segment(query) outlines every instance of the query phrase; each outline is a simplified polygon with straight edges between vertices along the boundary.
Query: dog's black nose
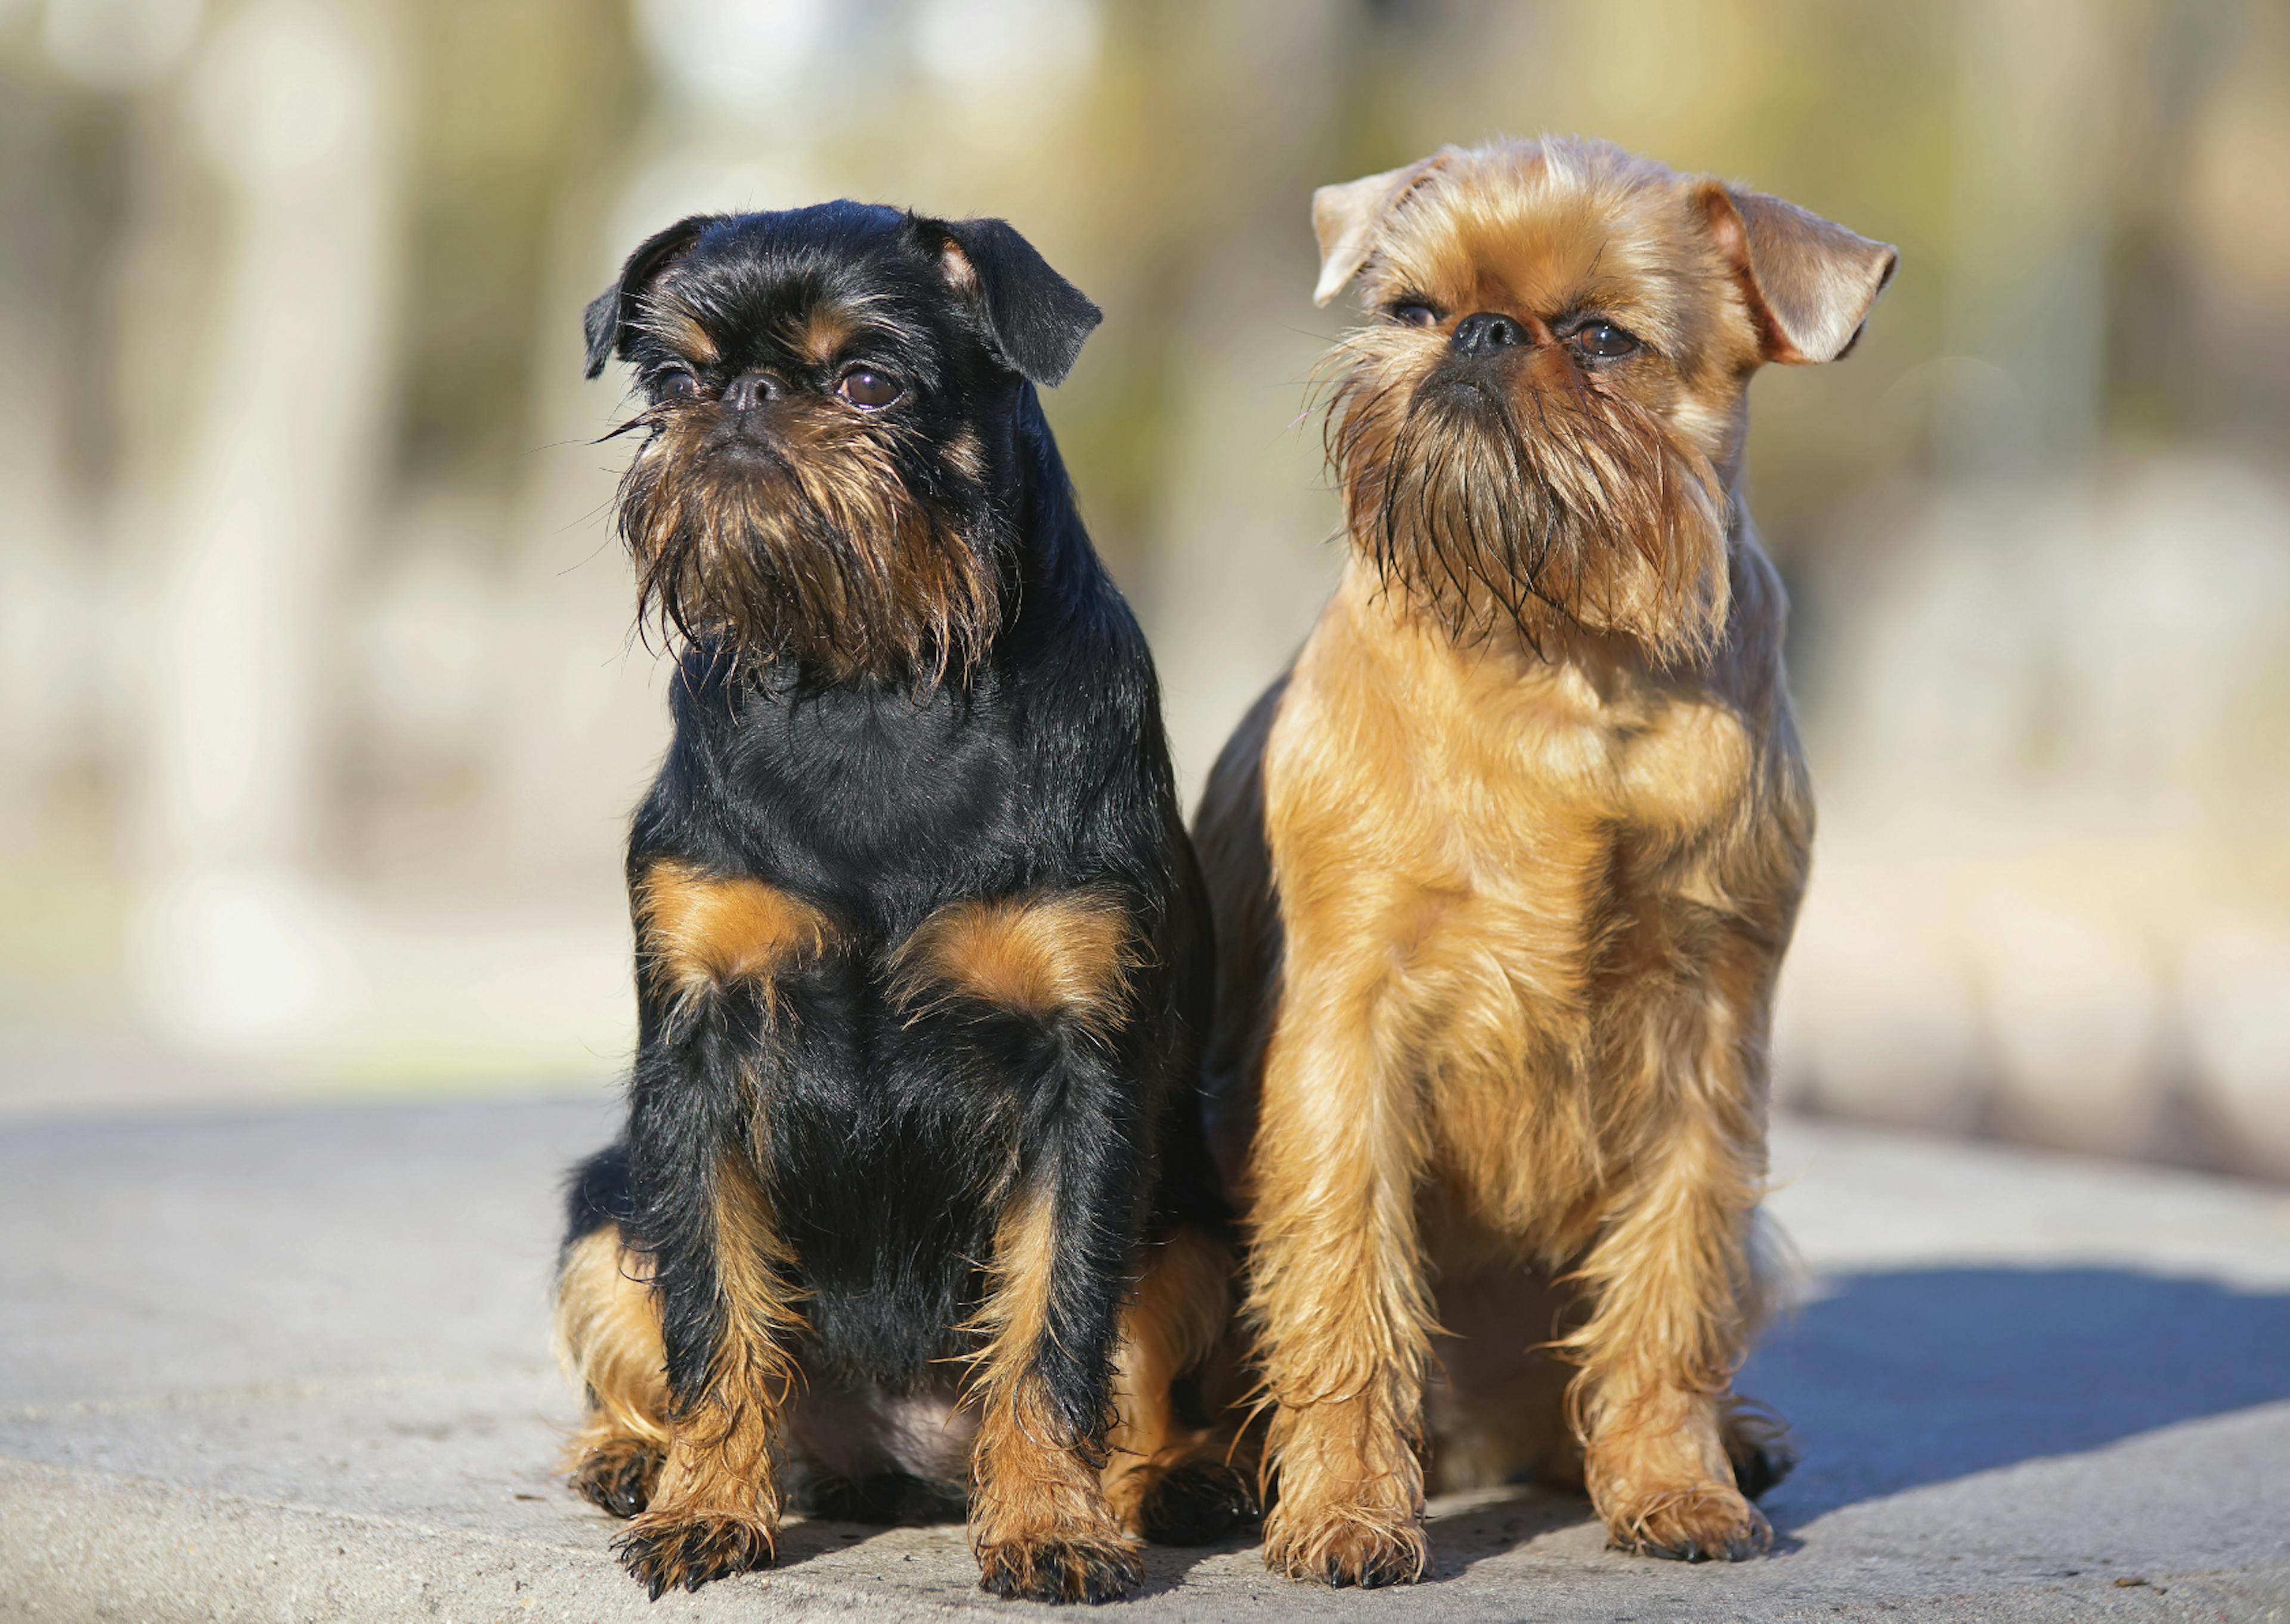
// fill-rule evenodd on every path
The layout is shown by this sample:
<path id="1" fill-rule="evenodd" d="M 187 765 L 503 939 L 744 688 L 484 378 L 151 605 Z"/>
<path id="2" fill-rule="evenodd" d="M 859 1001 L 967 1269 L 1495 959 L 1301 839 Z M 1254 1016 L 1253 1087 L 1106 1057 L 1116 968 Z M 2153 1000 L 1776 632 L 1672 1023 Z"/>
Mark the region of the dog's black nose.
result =
<path id="1" fill-rule="evenodd" d="M 1474 355 L 1523 344 L 1527 337 L 1521 324 L 1507 316 L 1492 312 L 1480 312 L 1466 316 L 1457 324 L 1451 339 L 1452 346 L 1461 353 Z"/>
<path id="2" fill-rule="evenodd" d="M 784 395 L 787 388 L 781 380 L 765 372 L 750 372 L 735 378 L 725 388 L 722 396 L 722 404 L 726 411 L 741 412 L 754 409 Z"/>

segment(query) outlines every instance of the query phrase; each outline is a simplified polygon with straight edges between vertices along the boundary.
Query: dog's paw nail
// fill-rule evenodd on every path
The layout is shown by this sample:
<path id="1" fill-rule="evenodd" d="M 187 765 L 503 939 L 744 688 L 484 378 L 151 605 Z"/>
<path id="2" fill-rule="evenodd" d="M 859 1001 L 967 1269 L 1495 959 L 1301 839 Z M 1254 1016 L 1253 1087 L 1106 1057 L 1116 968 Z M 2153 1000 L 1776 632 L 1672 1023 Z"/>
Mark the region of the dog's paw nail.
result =
<path id="1" fill-rule="evenodd" d="M 594 1454 L 571 1473 L 571 1486 L 584 1499 L 618 1518 L 629 1519 L 645 1511 L 660 1462 L 658 1455 L 647 1451 Z"/>
<path id="2" fill-rule="evenodd" d="M 1770 1546 L 1771 1532 L 1768 1522 L 1737 1492 L 1711 1486 L 1675 1494 L 1645 1515 L 1621 1519 L 1610 1535 L 1609 1548 L 1647 1556 L 1697 1564 L 1716 1560 L 1740 1562 L 1759 1554 Z"/>
<path id="3" fill-rule="evenodd" d="M 1278 1538 L 1266 1545 L 1266 1565 L 1293 1579 L 1317 1580 L 1336 1588 L 1372 1588 L 1417 1581 L 1428 1567 L 1428 1548 L 1420 1531 L 1346 1524 L 1320 1534 Z"/>
<path id="4" fill-rule="evenodd" d="M 1143 1580 L 1142 1564 L 1135 1548 L 1125 1541 L 1100 1540 L 1010 1540 L 980 1548 L 981 1588 L 1003 1599 L 1053 1602 L 1103 1603 L 1130 1595 Z"/>
<path id="5" fill-rule="evenodd" d="M 613 1547 L 621 1563 L 656 1601 L 675 1587 L 693 1592 L 708 1582 L 771 1565 L 774 1553 L 773 1535 L 768 1526 L 749 1518 L 703 1515 L 675 1522 L 640 1517 Z"/>

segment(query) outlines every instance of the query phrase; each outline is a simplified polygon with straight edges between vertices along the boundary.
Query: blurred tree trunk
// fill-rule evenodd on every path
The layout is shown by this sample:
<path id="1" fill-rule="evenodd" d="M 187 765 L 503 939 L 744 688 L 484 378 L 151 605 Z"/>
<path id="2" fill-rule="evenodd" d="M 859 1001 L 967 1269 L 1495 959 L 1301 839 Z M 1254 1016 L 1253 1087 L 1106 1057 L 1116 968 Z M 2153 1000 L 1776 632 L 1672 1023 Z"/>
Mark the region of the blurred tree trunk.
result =
<path id="1" fill-rule="evenodd" d="M 183 1035 L 225 1044 L 275 1038 L 317 1020 L 329 996 L 324 920 L 312 903 L 310 869 L 326 824 L 326 716 L 340 680 L 346 616 L 336 583 L 369 518 L 388 428 L 399 253 L 400 66 L 396 12 L 377 0 L 258 0 L 224 17 L 193 69 L 188 112 L 196 143 L 229 195 L 222 267 L 209 316 L 193 423 L 156 581 L 146 669 L 139 826 L 150 882 L 140 932 L 144 988 L 157 1016 Z"/>

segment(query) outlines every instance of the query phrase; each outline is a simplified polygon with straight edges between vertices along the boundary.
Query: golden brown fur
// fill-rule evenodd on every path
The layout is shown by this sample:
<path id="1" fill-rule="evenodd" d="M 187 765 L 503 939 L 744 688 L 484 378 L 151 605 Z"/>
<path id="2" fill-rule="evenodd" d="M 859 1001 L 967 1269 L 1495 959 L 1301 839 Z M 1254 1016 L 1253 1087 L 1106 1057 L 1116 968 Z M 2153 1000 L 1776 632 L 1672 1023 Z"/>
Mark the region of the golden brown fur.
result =
<path id="1" fill-rule="evenodd" d="M 1087 1029 L 1102 1032 L 1117 1023 L 1124 1012 L 1126 984 L 1138 951 L 1133 927 L 1117 895 L 1085 891 L 1051 896 L 953 904 L 934 913 L 904 942 L 893 960 L 894 996 L 910 1007 L 921 1007 L 950 993 L 1038 1020 L 1069 1014 Z"/>
<path id="2" fill-rule="evenodd" d="M 818 957 L 831 937 L 828 921 L 818 908 L 771 884 L 748 878 L 717 878 L 680 860 L 666 860 L 653 864 L 635 887 L 634 904 L 640 970 L 661 990 L 683 1004 L 737 982 L 754 984 L 770 1008 L 773 980 L 782 968 Z"/>
<path id="3" fill-rule="evenodd" d="M 1774 1432 L 1729 1392 L 1759 1306 L 1750 1229 L 1764 1183 L 1767 1010 L 1806 874 L 1814 814 L 1781 668 L 1784 598 L 1739 501 L 1744 385 L 1759 361 L 1840 354 L 1890 270 L 1891 252 L 1782 206 L 1583 141 L 1460 149 L 1319 196 L 1324 300 L 1357 275 L 1370 309 L 1404 312 L 1342 342 L 1328 362 L 1329 444 L 1353 543 L 1345 579 L 1290 672 L 1227 748 L 1200 820 L 1224 973 L 1212 1063 L 1223 1158 L 1246 1204 L 1251 1286 L 1280 1500 L 1267 1524 L 1267 1561 L 1289 1574 L 1374 1584 L 1421 1573 L 1426 1443 L 1439 1485 L 1581 1473 L 1617 1544 L 1668 1555 L 1745 1555 L 1768 1536 L 1742 1490 L 1782 1464 L 1758 1453 Z M 1592 316 L 1634 333 L 1644 348 L 1611 365 L 1568 345 Z M 1512 354 L 1480 361 L 1449 335 L 1483 310 L 1511 322 Z M 1405 325 L 1411 300 L 1437 318 Z"/>

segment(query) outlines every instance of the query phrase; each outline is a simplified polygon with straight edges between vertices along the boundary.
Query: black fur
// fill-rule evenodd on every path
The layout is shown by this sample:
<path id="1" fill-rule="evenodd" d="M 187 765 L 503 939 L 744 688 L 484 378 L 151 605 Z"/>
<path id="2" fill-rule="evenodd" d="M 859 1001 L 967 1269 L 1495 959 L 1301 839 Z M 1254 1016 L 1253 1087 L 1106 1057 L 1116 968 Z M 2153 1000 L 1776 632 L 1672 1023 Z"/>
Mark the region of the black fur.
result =
<path id="1" fill-rule="evenodd" d="M 1234 1466 L 1212 1459 L 1178 1466 L 1158 1483 L 1145 1507 L 1145 1536 L 1156 1544 L 1193 1548 L 1215 1543 L 1239 1529 L 1254 1526 L 1260 1519 L 1255 1492 L 1247 1475 Z"/>
<path id="2" fill-rule="evenodd" d="M 1061 383 L 1077 357 L 1083 341 L 1101 319 L 1101 310 L 1048 266 L 1036 249 L 1005 221 L 988 219 L 949 223 L 947 234 L 975 274 L 996 348 L 1012 367 L 1031 381 L 1050 388 Z"/>
<path id="3" fill-rule="evenodd" d="M 1138 627 L 1092 549 L 1030 378 L 1061 378 L 1098 313 L 1005 224 L 929 221 L 886 209 L 837 204 L 781 214 L 693 218 L 648 241 L 587 316 L 590 372 L 615 352 L 633 362 L 660 411 L 662 369 L 684 368 L 719 392 L 743 369 L 771 368 L 794 388 L 833 389 L 832 371 L 802 359 L 781 336 L 821 300 L 871 300 L 853 352 L 900 375 L 911 449 L 898 466 L 909 494 L 987 556 L 1002 594 L 997 631 L 975 663 L 932 683 L 895 668 L 837 680 L 789 652 L 687 640 L 672 691 L 673 744 L 636 818 L 627 860 L 631 884 L 662 858 L 772 884 L 817 907 L 834 923 L 834 947 L 776 982 L 774 1014 L 747 988 L 679 1016 L 639 977 L 640 1034 L 625 1139 L 579 1169 L 569 1196 L 569 1242 L 612 1221 L 654 1260 L 671 1388 L 682 1403 L 697 1396 L 721 1328 L 709 1190 L 717 1157 L 749 1148 L 751 1116 L 768 1124 L 757 1174 L 794 1263 L 807 1332 L 797 1354 L 808 1380 L 914 1390 L 966 1352 L 1001 1205 L 1029 1179 L 1051 1182 L 1057 1226 L 1050 1324 L 1035 1366 L 1083 1452 L 1102 1450 L 1117 1320 L 1148 1225 L 1227 1228 L 1198 1119 L 1194 1081 L 1212 982 L 1208 909 L 1175 800 L 1153 667 Z M 937 908 L 1085 887 L 1113 888 L 1146 946 L 1125 1020 L 1104 1035 L 961 1003 L 915 1012 L 889 997 L 887 957 Z M 664 279 L 715 342 L 721 363 L 698 367 L 645 323 L 646 294 Z M 908 1506 L 908 1490 L 872 1480 L 813 1488 L 816 1502 L 874 1515 Z M 985 467 L 973 482 L 933 454 L 961 436 L 975 443 Z M 949 281 L 948 243 L 958 244 L 979 285 Z"/>
<path id="4" fill-rule="evenodd" d="M 616 284 L 590 302 L 584 312 L 585 377 L 596 379 L 616 352 L 625 355 L 624 340 L 636 318 L 637 300 L 678 255 L 692 246 L 701 231 L 726 218 L 695 214 L 653 236 L 630 254 Z"/>
<path id="5" fill-rule="evenodd" d="M 1051 268 L 1031 244 L 1002 220 L 986 219 L 934 222 L 903 216 L 910 245 L 938 252 L 940 267 L 900 266 L 910 285 L 915 269 L 942 270 L 944 250 L 951 244 L 969 263 L 979 284 L 979 316 L 997 359 L 1029 380 L 1051 388 L 1063 382 L 1087 336 L 1103 319 L 1100 308 Z M 817 273 L 883 230 L 887 210 L 842 202 L 773 216 L 689 215 L 648 239 L 630 254 L 616 284 L 592 300 L 584 314 L 587 377 L 597 378 L 611 357 L 637 358 L 629 345 L 642 294 L 676 261 L 690 252 L 706 233 L 729 238 L 744 231 L 777 239 L 773 246 L 796 267 Z M 850 266 L 861 276 L 883 274 L 885 265 Z M 809 253 L 794 248 L 797 231 L 810 236 Z M 784 229 L 784 222 L 799 222 L 796 232 Z"/>

